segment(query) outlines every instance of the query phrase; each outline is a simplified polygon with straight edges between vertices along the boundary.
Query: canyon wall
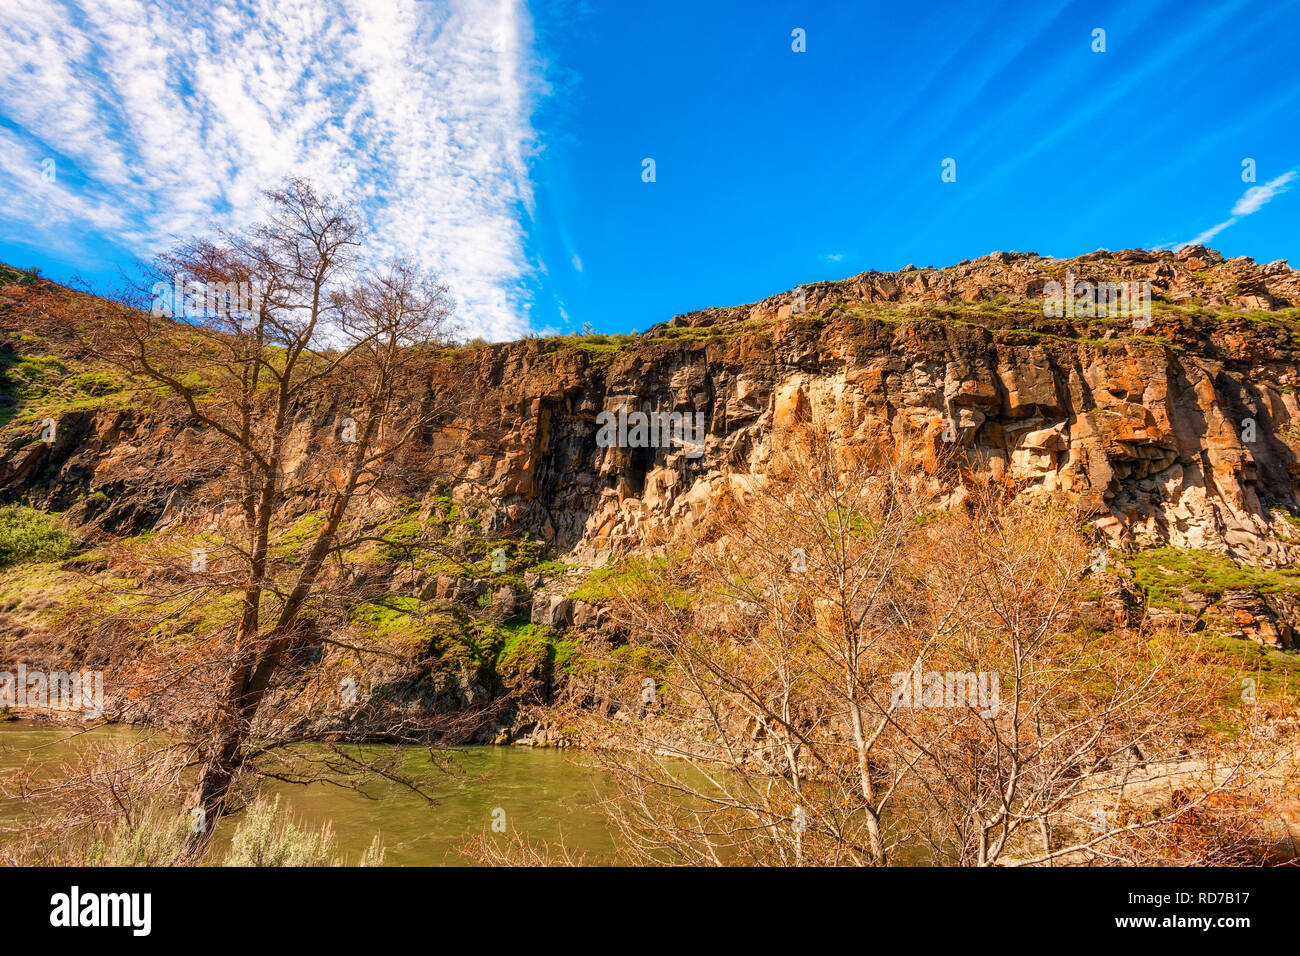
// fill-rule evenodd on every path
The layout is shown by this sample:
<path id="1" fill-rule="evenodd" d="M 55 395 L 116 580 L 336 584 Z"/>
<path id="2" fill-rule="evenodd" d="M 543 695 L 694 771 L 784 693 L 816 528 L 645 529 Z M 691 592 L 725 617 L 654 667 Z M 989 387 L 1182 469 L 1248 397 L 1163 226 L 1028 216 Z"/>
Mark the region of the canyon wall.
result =
<path id="1" fill-rule="evenodd" d="M 1099 252 L 1068 261 L 1005 252 L 941 269 L 909 269 L 812 284 L 747 305 L 688 312 L 638 335 L 535 338 L 504 344 L 451 347 L 428 355 L 427 371 L 404 401 L 412 418 L 444 408 L 417 440 L 426 478 L 379 482 L 353 510 L 364 527 L 415 514 L 427 531 L 453 502 L 473 503 L 474 520 L 457 531 L 483 540 L 540 542 L 542 561 L 504 575 L 376 560 L 348 570 L 373 594 L 397 596 L 432 637 L 425 656 L 388 670 L 357 672 L 365 700 L 380 693 L 393 714 L 455 712 L 503 698 L 503 687 L 520 695 L 473 729 L 474 739 L 550 741 L 556 728 L 544 711 L 563 686 L 572 701 L 613 710 L 631 705 L 576 672 L 557 679 L 554 641 L 568 630 L 608 643 L 628 640 L 600 607 L 574 597 L 588 567 L 660 547 L 688 534 L 725 487 L 760 481 L 786 425 L 812 418 L 832 422 L 852 441 L 892 440 L 923 456 L 956 455 L 970 475 L 1004 481 L 1020 495 L 1067 495 L 1108 542 L 1129 552 L 1164 546 L 1200 549 L 1232 560 L 1215 582 L 1185 578 L 1159 607 L 1132 586 L 1131 606 L 1285 650 L 1300 637 L 1300 588 L 1290 575 L 1300 549 L 1300 275 L 1283 262 L 1261 265 L 1194 247 L 1178 252 Z M 30 288 L 0 287 L 1 370 L 0 503 L 20 502 L 55 513 L 89 542 L 176 527 L 191 535 L 215 532 L 239 517 L 214 453 L 218 442 L 173 402 L 100 377 L 56 314 L 34 331 Z M 80 556 L 53 570 L 15 568 L 0 575 L 0 654 L 11 660 L 99 659 L 90 632 L 70 630 L 59 605 L 99 573 Z M 346 379 L 299 406 L 288 436 L 288 479 L 296 488 L 279 523 L 285 529 L 320 507 L 326 493 L 314 457 L 358 410 Z M 303 707 L 303 725 L 368 739 L 386 732 L 387 716 L 363 726 L 334 700 L 345 661 L 324 656 L 283 693 Z M 1044 292 L 1073 278 L 1088 282 L 1151 283 L 1150 320 L 1074 307 L 1058 317 L 1044 315 Z M 681 414 L 701 423 L 702 449 L 599 441 L 603 412 Z M 476 663 L 455 647 L 486 619 L 496 622 L 491 653 Z M 507 643 L 536 626 L 532 656 L 506 653 Z M 109 655 L 102 666 L 129 677 L 135 661 Z M 329 627 L 352 627 L 356 608 L 339 607 Z M 46 416 L 58 425 L 52 443 L 40 437 Z M 102 573 L 139 576 L 126 566 Z"/>
<path id="2" fill-rule="evenodd" d="M 938 449 L 949 438 L 974 472 L 1023 484 L 1025 494 L 1062 492 L 1072 497 L 1116 545 L 1166 544 L 1215 550 L 1249 563 L 1287 564 L 1297 556 L 1296 511 L 1300 445 L 1300 325 L 1293 316 L 1157 308 L 1149 328 L 1136 329 L 1128 317 L 1046 318 L 1023 309 L 1037 305 L 1045 275 L 1038 257 L 993 257 L 966 268 L 876 276 L 804 287 L 800 313 L 795 292 L 746 307 L 689 314 L 648 333 L 636 348 L 554 348 L 544 342 L 520 342 L 459 355 L 447 367 L 443 386 L 472 382 L 474 404 L 434 438 L 458 496 L 484 495 L 493 502 L 496 527 L 534 534 L 589 561 L 667 541 L 690 525 L 722 485 L 761 474 L 780 423 L 811 414 L 847 421 L 858 436 L 920 434 Z M 706 438 L 700 458 L 679 447 L 599 447 L 597 415 L 621 409 L 702 415 Z M 1152 282 L 1164 300 L 1191 301 L 1178 282 L 1201 261 L 1142 253 L 1130 269 L 1099 259 L 1106 276 Z M 1238 282 L 1233 302 L 1251 307 L 1299 301 L 1297 273 L 1276 264 L 1263 269 L 1280 280 L 1271 286 Z M 972 289 L 1008 300 L 982 311 L 957 304 L 937 305 L 927 314 L 890 313 L 895 302 L 964 302 Z M 1087 275 L 1087 259 L 1070 266 Z"/>
<path id="3" fill-rule="evenodd" d="M 1069 494 L 1116 545 L 1168 544 L 1214 550 L 1248 563 L 1278 565 L 1296 559 L 1300 441 L 1300 275 L 1283 262 L 1262 266 L 1193 246 L 1179 253 L 1097 253 L 1067 261 L 1006 252 L 944 269 L 911 269 L 807 286 L 745 306 L 684 314 L 637 337 L 540 339 L 448 351 L 432 368 L 429 393 L 456 393 L 459 408 L 425 436 L 452 496 L 486 503 L 493 531 L 529 535 L 589 563 L 665 542 L 687 529 L 723 485 L 761 475 L 780 423 L 807 415 L 836 417 L 859 436 L 918 434 L 939 450 L 947 438 L 974 472 L 1021 483 L 1024 494 Z M 42 444 L 32 430 L 7 429 L 0 450 L 0 492 L 119 527 L 152 525 L 187 507 L 190 493 L 163 480 L 169 458 L 202 461 L 208 436 L 179 416 L 121 407 L 63 414 L 55 444 Z M 1095 281 L 1150 282 L 1157 302 L 1148 328 L 1124 316 L 1043 317 L 1042 288 L 1069 275 Z M 600 447 L 598 415 L 621 410 L 699 415 L 706 436 L 702 456 L 677 447 Z M 330 402 L 301 410 L 290 444 L 299 463 L 333 435 L 348 410 L 345 383 Z M 412 414 L 429 399 L 412 395 Z"/>

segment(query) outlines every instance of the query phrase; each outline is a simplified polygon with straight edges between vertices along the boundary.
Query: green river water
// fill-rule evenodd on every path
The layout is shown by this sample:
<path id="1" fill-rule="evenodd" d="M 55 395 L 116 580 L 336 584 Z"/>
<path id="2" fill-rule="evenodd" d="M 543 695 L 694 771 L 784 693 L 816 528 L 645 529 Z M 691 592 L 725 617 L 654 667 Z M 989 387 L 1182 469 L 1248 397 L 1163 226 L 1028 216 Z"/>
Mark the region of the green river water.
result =
<path id="1" fill-rule="evenodd" d="M 432 804 L 395 784 L 379 781 L 367 785 L 365 794 L 319 782 L 305 786 L 267 781 L 263 793 L 278 794 L 300 822 L 315 826 L 331 821 L 340 847 L 353 862 L 379 832 L 386 848 L 385 865 L 464 865 L 467 861 L 454 849 L 470 836 L 491 830 L 494 809 L 504 810 L 507 827 L 535 839 L 553 841 L 563 837 L 565 845 L 596 863 L 607 860 L 614 845 L 597 803 L 601 795 L 601 775 L 580 752 L 512 747 L 473 747 L 452 751 L 447 771 L 436 770 L 425 748 L 398 746 L 404 771 L 413 774 L 433 772 L 431 792 L 437 801 Z M 129 727 L 107 727 L 82 735 L 73 730 L 17 721 L 0 724 L 0 775 L 7 775 L 35 760 L 51 776 L 79 748 L 97 740 L 137 733 Z M 0 830 L 19 829 L 30 810 L 18 801 L 0 802 Z"/>

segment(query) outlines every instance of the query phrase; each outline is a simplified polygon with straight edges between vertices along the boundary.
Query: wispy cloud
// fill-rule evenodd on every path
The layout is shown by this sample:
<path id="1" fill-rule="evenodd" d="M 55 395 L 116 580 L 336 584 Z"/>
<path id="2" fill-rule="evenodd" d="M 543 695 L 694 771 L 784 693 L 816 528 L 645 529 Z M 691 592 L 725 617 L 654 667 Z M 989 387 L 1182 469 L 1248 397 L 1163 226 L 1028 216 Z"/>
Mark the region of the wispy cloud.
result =
<path id="1" fill-rule="evenodd" d="M 212 222 L 236 228 L 256 216 L 261 190 L 294 173 L 359 203 L 370 217 L 377 255 L 408 255 L 443 273 L 461 302 L 460 321 L 469 333 L 500 339 L 524 332 L 530 301 L 523 221 L 533 207 L 528 166 L 536 141 L 529 119 L 539 84 L 533 65 L 531 23 L 522 0 L 447 0 L 443 2 L 347 0 L 328 8 L 308 0 L 264 0 L 211 6 L 172 0 L 105 0 L 85 5 L 59 0 L 5 0 L 0 12 L 0 196 L 6 237 L 53 247 L 80 241 L 88 258 L 107 240 L 147 258 L 175 237 L 207 231 Z"/>
<path id="2" fill-rule="evenodd" d="M 1232 208 L 1232 214 L 1238 217 L 1252 214 L 1279 194 L 1287 190 L 1287 185 L 1296 178 L 1297 172 L 1292 170 L 1261 186 L 1250 187 Z"/>
<path id="3" fill-rule="evenodd" d="M 1230 218 L 1211 227 L 1189 241 L 1174 244 L 1174 249 L 1189 245 L 1202 245 L 1244 217 L 1253 214 L 1274 198 L 1288 189 L 1288 184 L 1296 178 L 1298 172 L 1291 170 L 1263 185 L 1249 187 L 1232 207 Z"/>

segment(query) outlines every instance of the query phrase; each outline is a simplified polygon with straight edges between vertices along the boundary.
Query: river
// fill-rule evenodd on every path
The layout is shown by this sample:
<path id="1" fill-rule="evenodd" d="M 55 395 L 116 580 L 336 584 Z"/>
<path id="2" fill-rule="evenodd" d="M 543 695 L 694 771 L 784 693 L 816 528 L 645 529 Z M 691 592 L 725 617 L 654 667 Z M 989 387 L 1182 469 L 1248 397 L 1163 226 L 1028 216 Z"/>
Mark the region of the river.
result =
<path id="1" fill-rule="evenodd" d="M 386 848 L 385 864 L 396 866 L 467 864 L 456 850 L 469 836 L 491 830 L 495 810 L 502 810 L 506 826 L 535 840 L 556 841 L 562 836 L 566 845 L 595 863 L 609 860 L 614 843 L 597 803 L 601 794 L 602 775 L 580 751 L 484 746 L 450 751 L 449 772 L 435 771 L 431 792 L 436 799 L 433 804 L 395 784 L 380 780 L 367 785 L 365 794 L 322 783 L 306 785 L 265 781 L 262 792 L 281 795 L 282 805 L 292 809 L 297 820 L 315 827 L 331 821 L 341 850 L 354 862 L 379 832 Z M 17 721 L 0 723 L 0 775 L 8 775 L 32 761 L 51 774 L 79 748 L 91 743 L 137 732 L 127 727 L 105 727 L 82 735 L 69 728 Z M 412 774 L 433 770 L 426 748 L 398 746 L 403 769 Z M 0 801 L 0 829 L 19 828 L 29 811 L 19 800 Z"/>

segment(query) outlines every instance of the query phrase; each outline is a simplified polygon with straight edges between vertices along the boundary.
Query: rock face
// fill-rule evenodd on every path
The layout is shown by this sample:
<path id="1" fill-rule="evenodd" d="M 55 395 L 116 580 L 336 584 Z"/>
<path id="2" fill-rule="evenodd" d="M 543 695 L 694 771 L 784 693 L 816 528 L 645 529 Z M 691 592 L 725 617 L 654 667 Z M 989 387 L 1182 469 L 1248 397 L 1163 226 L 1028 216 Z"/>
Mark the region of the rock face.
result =
<path id="1" fill-rule="evenodd" d="M 691 525 L 723 486 L 761 473 L 783 425 L 807 415 L 834 412 L 861 435 L 919 433 L 938 446 L 949 438 L 976 472 L 1020 482 L 1026 495 L 1060 491 L 1074 498 L 1113 541 L 1209 548 L 1252 563 L 1279 564 L 1294 561 L 1300 536 L 1287 516 L 1295 513 L 1300 445 L 1300 326 L 1293 311 L 1271 319 L 1221 310 L 1169 308 L 1165 300 L 1281 308 L 1300 302 L 1300 275 L 1279 264 L 1261 267 L 1193 247 L 1180 253 L 1096 254 L 1066 263 L 1008 253 L 945 270 L 876 274 L 802 289 L 806 313 L 791 313 L 794 292 L 745 307 L 681 315 L 634 347 L 605 354 L 529 341 L 463 354 L 447 370 L 447 380 L 475 382 L 475 406 L 435 439 L 458 496 L 486 495 L 494 504 L 493 523 L 501 531 L 529 532 L 590 561 L 668 541 Z M 1051 319 L 1032 313 L 1045 276 L 1069 273 L 1151 283 L 1158 302 L 1149 327 L 1135 328 L 1131 317 Z M 680 447 L 601 447 L 597 416 L 621 409 L 702 416 L 705 453 L 693 458 Z M 974 301 L 975 290 L 1027 305 L 889 313 L 880 303 Z"/>
<path id="2" fill-rule="evenodd" d="M 1020 482 L 1026 495 L 1059 492 L 1072 496 L 1113 541 L 1208 548 L 1257 564 L 1289 564 L 1298 554 L 1297 481 L 1300 477 L 1300 274 L 1281 261 L 1264 266 L 1190 246 L 1177 253 L 1132 250 L 1060 260 L 1006 252 L 946 268 L 864 273 L 844 281 L 813 284 L 745 306 L 686 314 L 618 346 L 593 339 L 535 340 L 452 351 L 433 374 L 429 387 L 465 395 L 461 410 L 425 437 L 454 497 L 487 502 L 492 533 L 531 535 L 589 562 L 667 542 L 691 526 L 723 486 L 760 476 L 785 424 L 833 412 L 861 436 L 919 434 L 939 448 L 948 439 L 975 472 Z M 120 525 L 164 519 L 182 500 L 154 477 L 156 463 L 172 454 L 201 456 L 205 435 L 179 421 L 160 423 L 137 410 L 67 414 L 53 446 L 26 435 L 8 436 L 0 448 L 0 495 L 28 497 L 62 509 L 106 498 Z M 1156 307 L 1149 323 L 1138 328 L 1129 316 L 1043 316 L 1046 284 L 1071 277 L 1092 282 L 1150 282 Z M 620 411 L 685 415 L 702 426 L 702 455 L 677 445 L 600 441 L 602 414 Z M 336 408 L 302 410 L 291 444 L 304 450 L 333 424 Z M 469 601 L 486 593 L 487 583 L 446 582 L 437 582 L 435 596 Z M 533 619 L 548 623 L 572 617 L 574 608 L 549 599 L 530 608 Z M 514 595 L 493 598 L 517 606 Z"/>
<path id="3" fill-rule="evenodd" d="M 569 338 L 451 349 L 431 364 L 426 387 L 407 397 L 411 411 L 443 405 L 430 396 L 454 395 L 456 408 L 420 435 L 420 456 L 439 478 L 423 492 L 422 512 L 447 497 L 474 504 L 475 535 L 546 542 L 546 558 L 595 565 L 615 556 L 655 548 L 689 532 L 723 491 L 760 480 L 786 427 L 811 418 L 833 419 L 862 441 L 907 438 L 925 455 L 948 448 L 971 472 L 1012 483 L 1025 496 L 1068 495 L 1116 545 L 1199 547 L 1261 568 L 1292 565 L 1300 553 L 1300 279 L 1283 261 L 1262 266 L 1195 246 L 1178 252 L 1096 253 L 1066 261 L 1006 252 L 946 268 L 864 273 L 843 281 L 813 284 L 748 305 L 683 314 L 638 336 Z M 225 493 L 207 466 L 216 440 L 174 407 L 159 401 L 72 407 L 58 414 L 54 442 L 42 442 L 28 415 L 0 427 L 0 503 L 19 500 L 65 514 L 67 521 L 123 534 L 176 521 L 198 533 L 219 527 Z M 624 639 L 607 608 L 574 598 L 581 571 L 566 573 L 549 560 L 509 579 L 409 568 L 377 572 L 379 588 L 481 619 L 527 621 L 546 634 L 572 629 L 607 643 Z M 427 677 L 398 668 L 365 675 L 359 686 L 397 694 L 382 703 L 400 716 L 480 707 L 511 687 L 506 710 L 485 709 L 489 739 L 547 745 L 563 738 L 542 711 L 557 691 L 545 658 L 518 654 L 505 674 L 458 662 Z M 1300 644 L 1300 594 L 1237 589 L 1235 577 L 1213 595 L 1191 589 L 1147 611 L 1285 649 Z M 1149 322 L 1118 315 L 1044 315 L 1045 292 L 1070 276 L 1085 282 L 1150 282 L 1154 302 Z M 312 509 L 313 449 L 332 439 L 348 408 L 348 382 L 339 382 L 318 403 L 298 409 L 288 437 L 290 481 L 305 490 L 290 519 Z M 21 403 L 5 372 L 31 349 L 58 360 L 57 329 L 26 335 L 20 291 L 6 285 L 0 298 L 0 414 Z M 567 677 L 566 693 L 608 713 L 633 713 L 637 702 L 619 700 L 606 675 Z M 12 632 L 51 599 L 30 593 L 0 608 L 0 633 Z M 324 666 L 304 673 L 303 702 L 337 700 L 337 673 Z M 362 738 L 371 731 L 349 712 L 326 708 L 302 718 Z M 48 637 L 60 651 L 80 638 L 52 630 L 20 648 L 29 657 Z M 357 505 L 378 520 L 394 503 L 377 493 Z M 637 412 L 653 416 L 650 429 L 630 422 Z M 631 426 L 610 434 L 610 418 Z"/>

